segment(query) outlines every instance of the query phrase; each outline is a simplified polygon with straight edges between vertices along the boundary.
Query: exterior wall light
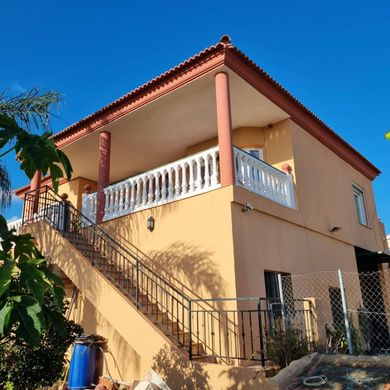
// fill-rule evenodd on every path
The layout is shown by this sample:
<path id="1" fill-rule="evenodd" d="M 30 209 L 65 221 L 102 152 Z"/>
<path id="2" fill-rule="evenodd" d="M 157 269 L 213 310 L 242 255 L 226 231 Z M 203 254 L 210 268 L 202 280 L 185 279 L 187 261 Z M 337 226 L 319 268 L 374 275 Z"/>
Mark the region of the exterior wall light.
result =
<path id="1" fill-rule="evenodd" d="M 254 206 L 253 205 L 249 203 L 245 203 L 244 207 L 241 208 L 243 209 L 241 209 L 243 213 L 254 210 Z"/>
<path id="2" fill-rule="evenodd" d="M 147 228 L 150 232 L 154 232 L 153 231 L 155 227 L 155 220 L 152 216 L 148 218 L 147 223 Z"/>
<path id="3" fill-rule="evenodd" d="M 329 230 L 331 233 L 339 232 L 338 231 L 342 230 L 342 227 L 336 226 L 331 227 Z"/>

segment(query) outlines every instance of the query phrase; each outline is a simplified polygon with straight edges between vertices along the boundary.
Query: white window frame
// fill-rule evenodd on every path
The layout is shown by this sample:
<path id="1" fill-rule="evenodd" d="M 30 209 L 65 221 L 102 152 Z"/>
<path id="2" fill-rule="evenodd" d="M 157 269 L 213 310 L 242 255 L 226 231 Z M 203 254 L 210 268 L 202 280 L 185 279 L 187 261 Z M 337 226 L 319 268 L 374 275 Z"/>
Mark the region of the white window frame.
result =
<path id="1" fill-rule="evenodd" d="M 358 223 L 364 226 L 368 226 L 368 219 L 367 215 L 365 202 L 364 189 L 355 183 L 352 184 L 352 185 L 354 200 L 357 215 Z"/>
<path id="2" fill-rule="evenodd" d="M 252 156 L 252 157 L 257 158 L 254 154 L 256 154 L 253 152 L 257 152 L 259 156 L 258 159 L 263 160 L 264 160 L 263 152 L 263 148 L 249 147 L 247 148 L 243 148 L 243 150 Z"/>

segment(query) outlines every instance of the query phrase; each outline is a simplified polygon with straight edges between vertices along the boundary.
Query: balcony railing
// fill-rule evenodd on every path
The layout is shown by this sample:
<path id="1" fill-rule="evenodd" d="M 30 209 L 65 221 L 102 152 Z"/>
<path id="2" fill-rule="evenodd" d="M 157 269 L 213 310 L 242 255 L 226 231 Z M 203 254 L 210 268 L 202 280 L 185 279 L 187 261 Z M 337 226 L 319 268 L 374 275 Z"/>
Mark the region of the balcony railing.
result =
<path id="1" fill-rule="evenodd" d="M 277 169 L 263 161 L 256 158 L 234 146 L 235 173 L 236 175 L 236 184 L 251 191 L 287 207 L 294 208 L 294 190 L 292 176 Z"/>
<path id="2" fill-rule="evenodd" d="M 20 218 L 11 222 L 8 222 L 7 225 L 9 230 L 14 229 L 15 229 L 17 234 L 19 231 L 19 229 L 22 225 L 22 218 Z"/>
<path id="3" fill-rule="evenodd" d="M 218 160 L 219 147 L 214 147 L 209 149 L 155 169 L 130 178 L 105 188 L 105 211 L 104 220 L 109 220 L 113 218 L 178 200 L 212 190 L 220 186 Z M 97 202 L 97 193 L 83 196 L 83 213 L 92 220 L 95 221 Z"/>
<path id="4" fill-rule="evenodd" d="M 105 210 L 104 221 L 192 196 L 206 192 L 220 187 L 219 172 L 219 150 L 217 146 L 160 167 L 132 177 L 105 188 Z M 234 147 L 234 152 L 236 184 L 244 188 L 285 206 L 294 208 L 294 193 L 291 175 L 287 174 L 252 156 L 238 148 Z M 97 193 L 83 195 L 82 213 L 95 222 L 97 203 Z"/>

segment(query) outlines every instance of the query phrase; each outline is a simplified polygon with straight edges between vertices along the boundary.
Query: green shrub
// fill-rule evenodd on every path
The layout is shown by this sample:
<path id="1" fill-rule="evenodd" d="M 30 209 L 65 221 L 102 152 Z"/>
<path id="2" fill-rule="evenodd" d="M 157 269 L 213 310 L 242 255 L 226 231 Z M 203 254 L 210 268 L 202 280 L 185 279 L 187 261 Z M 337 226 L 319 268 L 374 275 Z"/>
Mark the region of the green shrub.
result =
<path id="1" fill-rule="evenodd" d="M 74 322 L 64 318 L 65 323 L 64 328 L 60 331 L 53 326 L 42 332 L 40 343 L 36 346 L 30 345 L 18 339 L 12 335 L 0 341 L 0 388 L 10 390 L 34 390 L 40 387 L 53 385 L 57 381 L 63 376 L 65 367 L 67 363 L 66 357 L 66 353 L 69 347 L 77 336 L 81 335 L 83 331 L 82 327 Z M 48 301 L 47 305 L 53 305 L 53 302 Z"/>
<path id="2" fill-rule="evenodd" d="M 344 324 L 336 325 L 330 325 L 326 324 L 325 328 L 327 340 L 327 353 L 348 353 L 349 351 L 348 343 Z M 366 344 L 364 336 L 365 332 L 362 332 L 360 327 L 356 327 L 352 318 L 352 316 L 349 316 L 350 331 L 352 344 L 354 350 L 354 354 L 357 355 L 364 353 L 366 348 L 365 347 Z M 366 318 L 359 318 L 359 325 L 367 327 Z"/>
<path id="3" fill-rule="evenodd" d="M 280 326 L 276 326 L 271 329 L 267 338 L 266 347 L 267 355 L 268 359 L 279 365 L 280 368 L 285 367 L 293 361 L 307 355 L 311 350 L 311 343 L 309 343 L 301 330 L 293 327 L 288 327 L 285 331 Z"/>

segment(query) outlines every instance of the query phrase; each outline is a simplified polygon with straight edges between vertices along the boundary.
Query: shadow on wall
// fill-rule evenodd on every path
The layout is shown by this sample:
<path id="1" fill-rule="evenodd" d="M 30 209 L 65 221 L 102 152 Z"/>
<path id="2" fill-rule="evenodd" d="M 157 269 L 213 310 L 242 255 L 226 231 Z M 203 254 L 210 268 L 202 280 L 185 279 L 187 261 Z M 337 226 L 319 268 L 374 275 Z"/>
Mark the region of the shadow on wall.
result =
<path id="1" fill-rule="evenodd" d="M 194 363 L 184 358 L 173 346 L 165 345 L 153 359 L 152 369 L 158 373 L 171 389 L 180 390 L 199 390 L 197 389 L 207 390 L 211 389 L 209 382 L 210 378 L 208 373 L 203 368 L 201 364 Z"/>
<path id="2" fill-rule="evenodd" d="M 240 367 L 231 367 L 220 373 L 219 377 L 225 376 L 230 384 L 225 390 L 234 390 L 241 389 L 239 390 L 254 389 L 259 389 L 264 388 L 264 384 L 264 380 L 260 369 L 254 369 L 252 370 L 248 369 L 244 369 Z M 265 388 L 269 388 L 267 386 Z"/>
<path id="3" fill-rule="evenodd" d="M 218 268 L 212 260 L 212 252 L 199 249 L 197 246 L 183 242 L 177 242 L 160 251 L 150 251 L 149 256 L 153 264 L 156 268 L 164 271 L 167 275 L 173 271 L 175 272 L 175 279 L 184 280 L 188 281 L 188 286 L 190 290 L 202 290 L 204 297 L 220 297 L 225 295 L 224 279 L 222 277 Z M 197 295 L 194 291 L 192 295 Z"/>
<path id="4" fill-rule="evenodd" d="M 96 334 L 104 336 L 108 341 L 107 346 L 104 352 L 104 374 L 116 378 L 123 380 L 123 378 L 138 377 L 142 374 L 140 366 L 140 357 L 137 352 L 133 350 L 127 342 L 115 329 L 108 321 L 95 307 L 91 302 L 80 293 L 77 303 L 78 315 L 78 320 L 82 325 L 86 334 Z"/>

